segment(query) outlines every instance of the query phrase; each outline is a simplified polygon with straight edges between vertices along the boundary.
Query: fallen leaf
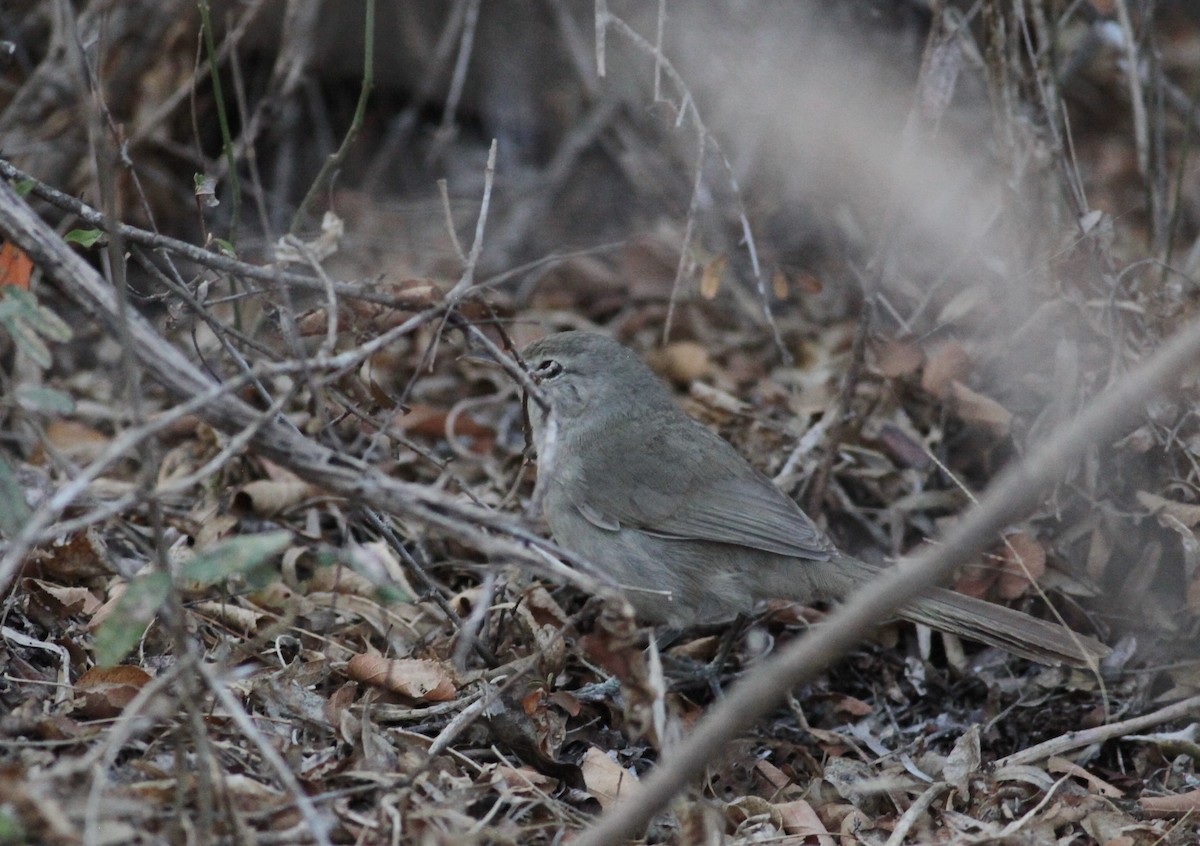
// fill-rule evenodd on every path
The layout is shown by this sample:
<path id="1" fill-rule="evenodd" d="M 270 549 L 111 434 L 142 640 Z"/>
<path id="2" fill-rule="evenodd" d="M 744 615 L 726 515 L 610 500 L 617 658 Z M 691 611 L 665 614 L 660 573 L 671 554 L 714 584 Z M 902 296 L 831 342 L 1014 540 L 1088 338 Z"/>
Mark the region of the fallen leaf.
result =
<path id="1" fill-rule="evenodd" d="M 388 659 L 381 656 L 361 653 L 351 658 L 345 669 L 347 677 L 415 699 L 426 701 L 451 701 L 458 694 L 454 676 L 448 665 L 438 661 L 419 659 Z"/>
<path id="2" fill-rule="evenodd" d="M 1006 535 L 1002 555 L 1003 569 L 999 576 L 997 584 L 999 594 L 1006 599 L 1014 599 L 1024 594 L 1032 584 L 1038 581 L 1045 573 L 1046 551 L 1038 541 L 1025 532 L 1015 532 Z"/>
<path id="3" fill-rule="evenodd" d="M 721 254 L 706 264 L 702 272 L 700 287 L 701 296 L 705 299 L 710 300 L 716 297 L 728 266 L 729 262 L 728 256 Z"/>
<path id="4" fill-rule="evenodd" d="M 606 755 L 604 751 L 591 745 L 583 755 L 583 763 L 579 765 L 583 772 L 583 784 L 587 785 L 588 791 L 600 804 L 600 808 L 607 810 L 622 797 L 637 789 L 637 777 L 632 770 L 626 769 Z"/>
<path id="5" fill-rule="evenodd" d="M 1193 815 L 1200 814 L 1200 788 L 1182 794 L 1152 797 L 1144 797 L 1139 800 L 1142 809 L 1148 816 L 1157 817 L 1173 817 L 1188 814 Z"/>
<path id="6" fill-rule="evenodd" d="M 959 342 L 951 340 L 933 349 L 928 355 L 921 382 L 922 388 L 934 396 L 944 399 L 947 395 L 951 382 L 964 380 L 972 370 L 972 363 L 966 350 Z"/>
<path id="7" fill-rule="evenodd" d="M 12 286 L 25 290 L 29 290 L 33 263 L 26 254 L 11 242 L 5 242 L 0 248 L 0 287 Z"/>
<path id="8" fill-rule="evenodd" d="M 995 400 L 971 389 L 961 382 L 955 380 L 950 382 L 950 393 L 954 400 L 958 416 L 965 422 L 979 426 L 1001 436 L 1008 434 L 1011 424 L 1013 415 Z"/>
<path id="9" fill-rule="evenodd" d="M 1150 512 L 1158 516 L 1160 525 L 1164 525 L 1161 519 L 1163 515 L 1170 515 L 1190 529 L 1200 523 L 1200 505 L 1184 503 L 1173 501 L 1146 491 L 1138 491 L 1136 495 L 1138 502 Z"/>
<path id="10" fill-rule="evenodd" d="M 876 365 L 880 373 L 887 378 L 901 378 L 915 375 L 920 369 L 925 359 L 924 353 L 916 339 L 910 336 L 898 338 L 886 338 L 875 346 Z"/>
<path id="11" fill-rule="evenodd" d="M 144 686 L 152 680 L 151 676 L 139 667 L 126 665 L 108 667 L 92 667 L 75 682 L 75 690 L 79 697 L 74 711 L 89 719 L 108 719 L 118 716 Z"/>

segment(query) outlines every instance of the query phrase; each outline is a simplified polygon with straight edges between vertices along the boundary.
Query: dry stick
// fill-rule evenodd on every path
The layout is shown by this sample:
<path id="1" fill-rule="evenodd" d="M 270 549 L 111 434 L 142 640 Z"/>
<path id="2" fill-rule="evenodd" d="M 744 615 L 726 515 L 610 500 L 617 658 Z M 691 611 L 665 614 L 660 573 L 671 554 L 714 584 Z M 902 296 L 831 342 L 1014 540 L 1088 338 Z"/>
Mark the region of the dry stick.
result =
<path id="1" fill-rule="evenodd" d="M 1160 709 L 1152 713 L 1082 731 L 1070 732 L 1015 753 L 997 761 L 995 767 L 1000 767 L 1027 764 L 1085 746 L 1101 742 L 1133 732 L 1141 731 L 1152 726 L 1191 715 L 1200 714 L 1200 696 L 1195 696 Z"/>
<path id="2" fill-rule="evenodd" d="M 289 234 L 295 234 L 306 221 L 309 209 L 316 198 L 330 181 L 335 170 L 340 167 L 364 122 L 366 107 L 374 83 L 375 0 L 367 0 L 365 12 L 363 75 L 359 96 L 351 124 L 337 150 L 327 157 L 296 212 L 289 227 Z"/>
<path id="3" fill-rule="evenodd" d="M 723 746 L 781 703 L 794 685 L 808 680 L 851 649 L 879 622 L 944 579 L 958 564 L 978 554 L 1005 526 L 1027 514 L 1040 501 L 1039 497 L 1093 447 L 1111 442 L 1144 415 L 1144 406 L 1200 360 L 1200 322 L 1190 323 L 1147 361 L 1140 364 L 1093 401 L 1075 420 L 1060 426 L 1024 458 L 1000 474 L 980 502 L 946 537 L 943 543 L 882 573 L 875 581 L 855 593 L 820 626 L 756 668 L 705 716 L 685 742 L 642 783 L 641 789 L 608 812 L 597 824 L 575 841 L 576 846 L 599 846 L 635 837 L 651 819 L 692 778 L 720 756 Z"/>
<path id="4" fill-rule="evenodd" d="M 265 761 L 276 774 L 280 782 L 294 798 L 298 810 L 308 825 L 313 838 L 323 846 L 331 846 L 327 822 L 322 820 L 316 808 L 284 758 L 254 724 L 249 714 L 216 673 L 213 666 L 198 661 L 195 666 L 208 688 L 222 705 L 244 736 L 254 744 Z"/>
<path id="5" fill-rule="evenodd" d="M 255 450 L 311 483 L 352 500 L 396 514 L 409 516 L 442 530 L 482 552 L 509 559 L 593 593 L 617 591 L 617 584 L 585 559 L 562 550 L 515 521 L 487 509 L 465 504 L 453 495 L 425 486 L 393 479 L 355 456 L 337 453 L 310 440 L 273 419 L 264 423 L 253 439 Z M 115 335 L 119 319 L 113 291 L 50 227 L 40 220 L 8 184 L 0 180 L 0 231 L 34 261 L 46 276 Z M 262 413 L 234 396 L 225 395 L 219 386 L 169 343 L 137 312 L 129 313 L 129 339 L 138 359 L 150 375 L 176 396 L 191 397 L 210 392 L 217 394 L 197 412 L 220 430 L 241 430 L 256 423 Z M 0 591 L 7 585 L 22 557 L 17 548 L 28 541 L 21 532 L 0 561 Z M 575 570 L 539 555 L 538 550 L 546 551 L 574 565 Z"/>
<path id="6" fill-rule="evenodd" d="M 118 222 L 114 225 L 98 210 L 41 182 L 0 157 L 0 178 L 29 185 L 31 194 L 58 208 L 73 214 L 87 224 L 120 236 L 129 242 L 178 254 L 205 267 L 279 286 L 284 283 L 308 290 L 323 292 L 326 286 L 318 279 L 298 273 L 282 271 L 276 266 L 253 265 L 174 238 Z M 344 282 L 334 282 L 335 291 L 340 295 L 400 308 L 411 308 L 412 302 L 403 297 L 375 292 Z"/>

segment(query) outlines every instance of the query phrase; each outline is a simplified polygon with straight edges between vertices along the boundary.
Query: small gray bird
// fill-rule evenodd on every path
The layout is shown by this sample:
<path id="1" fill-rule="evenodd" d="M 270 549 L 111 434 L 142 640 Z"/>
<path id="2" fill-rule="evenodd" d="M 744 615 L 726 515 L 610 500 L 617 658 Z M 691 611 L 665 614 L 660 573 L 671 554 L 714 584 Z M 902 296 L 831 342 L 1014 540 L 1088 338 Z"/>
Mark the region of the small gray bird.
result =
<path id="1" fill-rule="evenodd" d="M 730 444 L 685 414 L 674 403 L 666 387 L 634 353 L 602 334 L 572 330 L 531 343 L 521 354 L 549 404 L 555 425 L 548 426 L 545 412 L 533 401 L 529 407 L 547 520 L 555 541 L 609 573 L 623 588 L 634 609 L 648 621 L 681 628 L 703 622 L 722 621 L 752 610 L 758 600 L 773 598 L 804 602 L 842 598 L 878 573 L 878 568 L 841 553 L 791 499 L 746 461 Z M 1098 641 L 1005 607 L 936 588 L 898 613 L 904 618 L 1045 663 L 1082 666 L 1111 652 Z"/>

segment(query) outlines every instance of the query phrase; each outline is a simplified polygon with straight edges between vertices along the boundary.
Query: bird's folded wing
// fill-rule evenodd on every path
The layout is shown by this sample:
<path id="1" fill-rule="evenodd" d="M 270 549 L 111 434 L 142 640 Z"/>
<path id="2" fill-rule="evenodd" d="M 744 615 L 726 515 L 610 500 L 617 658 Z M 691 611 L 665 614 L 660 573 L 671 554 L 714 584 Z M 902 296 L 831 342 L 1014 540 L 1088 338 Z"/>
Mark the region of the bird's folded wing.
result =
<path id="1" fill-rule="evenodd" d="M 664 431 L 640 443 L 624 440 L 622 453 L 609 455 L 583 469 L 586 500 L 575 503 L 594 525 L 630 527 L 665 538 L 705 540 L 744 546 L 789 556 L 827 561 L 835 548 L 798 506 L 761 474 L 754 470 L 728 443 L 699 424 L 691 424 L 686 432 Z M 660 468 L 659 472 L 638 472 L 645 467 Z M 636 453 L 646 452 L 645 461 Z M 605 474 L 602 482 L 596 474 Z"/>

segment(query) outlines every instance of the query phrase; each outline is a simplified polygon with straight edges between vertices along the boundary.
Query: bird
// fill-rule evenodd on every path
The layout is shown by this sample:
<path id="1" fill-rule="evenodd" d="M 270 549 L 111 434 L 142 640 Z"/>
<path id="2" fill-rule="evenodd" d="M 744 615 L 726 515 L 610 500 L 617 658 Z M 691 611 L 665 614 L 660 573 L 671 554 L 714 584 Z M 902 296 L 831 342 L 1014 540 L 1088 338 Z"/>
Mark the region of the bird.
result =
<path id="1" fill-rule="evenodd" d="M 544 401 L 528 403 L 544 516 L 554 541 L 611 576 L 641 619 L 677 629 L 749 615 L 761 600 L 776 599 L 805 603 L 839 600 L 879 574 L 881 568 L 844 553 L 797 504 L 726 441 L 677 407 L 666 384 L 631 350 L 600 332 L 574 330 L 549 335 L 526 346 L 519 355 Z M 1112 651 L 1098 640 L 1001 605 L 935 587 L 896 612 L 901 617 L 1048 665 L 1091 666 Z"/>

